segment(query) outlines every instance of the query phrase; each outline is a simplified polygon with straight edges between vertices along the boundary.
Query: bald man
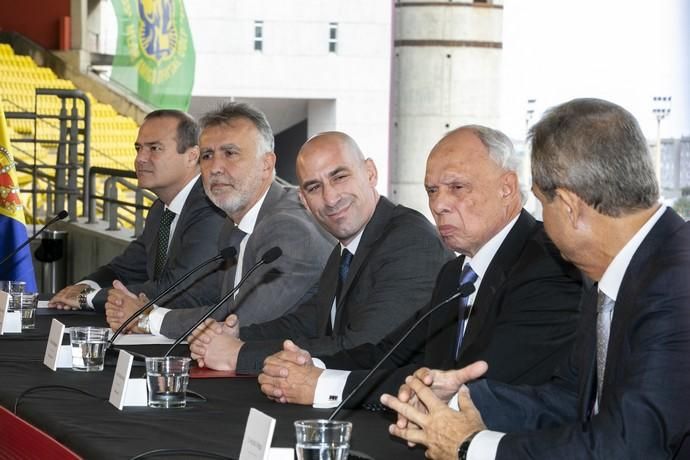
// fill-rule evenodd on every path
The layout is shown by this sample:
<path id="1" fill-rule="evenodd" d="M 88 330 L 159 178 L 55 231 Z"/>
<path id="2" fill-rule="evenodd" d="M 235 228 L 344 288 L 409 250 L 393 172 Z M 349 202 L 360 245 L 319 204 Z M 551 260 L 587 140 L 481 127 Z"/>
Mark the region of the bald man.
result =
<path id="1" fill-rule="evenodd" d="M 314 217 L 339 243 L 334 249 L 320 278 L 318 292 L 293 313 L 269 322 L 241 327 L 233 314 L 223 324 L 209 321 L 190 337 L 192 354 L 201 365 L 220 370 L 235 370 L 247 373 L 259 373 L 266 357 L 282 349 L 282 341 L 289 338 L 304 348 L 323 354 L 329 354 L 365 343 L 377 342 L 423 306 L 433 287 L 436 275 L 452 255 L 440 240 L 434 227 L 418 212 L 392 203 L 376 191 L 377 171 L 373 161 L 366 159 L 353 139 L 344 133 L 327 131 L 312 138 L 300 149 L 297 160 L 297 170 L 301 198 Z"/>

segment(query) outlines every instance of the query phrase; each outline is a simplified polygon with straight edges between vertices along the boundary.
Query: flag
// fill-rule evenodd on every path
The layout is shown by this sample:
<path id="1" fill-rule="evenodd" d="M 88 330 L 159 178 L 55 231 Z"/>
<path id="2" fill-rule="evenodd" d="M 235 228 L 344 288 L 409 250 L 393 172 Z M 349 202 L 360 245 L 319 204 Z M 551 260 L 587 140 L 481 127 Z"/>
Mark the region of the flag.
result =
<path id="1" fill-rule="evenodd" d="M 8 131 L 3 109 L 0 104 L 0 260 L 2 260 L 19 246 L 26 241 L 27 237 L 23 208 L 21 203 L 14 159 L 11 153 Z M 4 262 L 0 267 L 0 280 L 19 281 L 26 281 L 26 292 L 37 292 L 36 280 L 29 246 L 26 246 L 13 257 Z"/>
<path id="2" fill-rule="evenodd" d="M 158 108 L 172 108 L 186 111 L 189 107 L 195 72 L 195 52 L 184 6 L 182 0 L 113 0 L 113 6 L 117 17 L 118 25 L 117 51 L 113 61 L 111 80 L 117 82 L 136 94 L 143 100 Z"/>

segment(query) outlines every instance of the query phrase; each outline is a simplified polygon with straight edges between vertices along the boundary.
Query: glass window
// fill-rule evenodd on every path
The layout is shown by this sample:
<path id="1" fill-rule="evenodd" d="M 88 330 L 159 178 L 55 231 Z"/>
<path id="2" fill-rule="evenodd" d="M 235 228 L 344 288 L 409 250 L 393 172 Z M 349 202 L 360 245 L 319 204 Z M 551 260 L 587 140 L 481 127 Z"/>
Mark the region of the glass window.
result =
<path id="1" fill-rule="evenodd" d="M 337 53 L 337 41 L 338 23 L 332 21 L 329 25 L 329 31 L 328 48 L 330 53 Z"/>
<path id="2" fill-rule="evenodd" d="M 254 51 L 263 51 L 263 20 L 254 20 Z"/>

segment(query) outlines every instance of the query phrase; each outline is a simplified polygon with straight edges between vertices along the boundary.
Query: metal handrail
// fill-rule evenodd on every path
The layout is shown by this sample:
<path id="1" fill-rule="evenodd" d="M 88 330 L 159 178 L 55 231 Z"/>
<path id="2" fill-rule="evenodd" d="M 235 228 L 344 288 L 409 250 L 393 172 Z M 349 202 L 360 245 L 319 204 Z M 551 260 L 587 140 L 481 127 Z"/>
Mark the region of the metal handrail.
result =
<path id="1" fill-rule="evenodd" d="M 143 232 L 144 222 L 144 218 L 143 211 L 150 208 L 142 203 L 145 198 L 155 202 L 156 195 L 133 184 L 125 179 L 135 179 L 137 174 L 133 171 L 102 167 L 91 167 L 89 173 L 88 180 L 90 184 L 90 189 L 95 191 L 95 180 L 97 175 L 101 175 L 108 176 L 105 183 L 103 196 L 93 193 L 89 194 L 87 215 L 88 217 L 88 223 L 96 223 L 96 200 L 103 200 L 103 218 L 109 222 L 108 230 L 118 230 L 118 211 L 119 207 L 131 208 L 134 209 L 134 218 L 135 236 L 139 236 Z M 118 195 L 119 191 L 117 185 L 121 185 L 135 193 L 135 203 L 118 200 Z"/>

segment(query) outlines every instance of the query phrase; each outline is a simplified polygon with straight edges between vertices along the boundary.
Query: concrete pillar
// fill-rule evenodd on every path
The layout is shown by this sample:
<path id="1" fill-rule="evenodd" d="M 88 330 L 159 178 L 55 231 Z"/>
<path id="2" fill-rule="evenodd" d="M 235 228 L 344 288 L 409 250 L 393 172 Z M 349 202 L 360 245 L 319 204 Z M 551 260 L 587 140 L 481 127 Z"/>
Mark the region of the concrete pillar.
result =
<path id="1" fill-rule="evenodd" d="M 400 0 L 395 3 L 392 148 L 391 153 L 391 199 L 429 215 L 423 183 L 426 158 L 433 145 L 448 131 L 463 124 L 476 123 L 496 127 L 499 121 L 501 57 L 502 53 L 502 1 L 477 2 L 452 0 L 446 3 L 430 0 L 422 1 Z"/>

